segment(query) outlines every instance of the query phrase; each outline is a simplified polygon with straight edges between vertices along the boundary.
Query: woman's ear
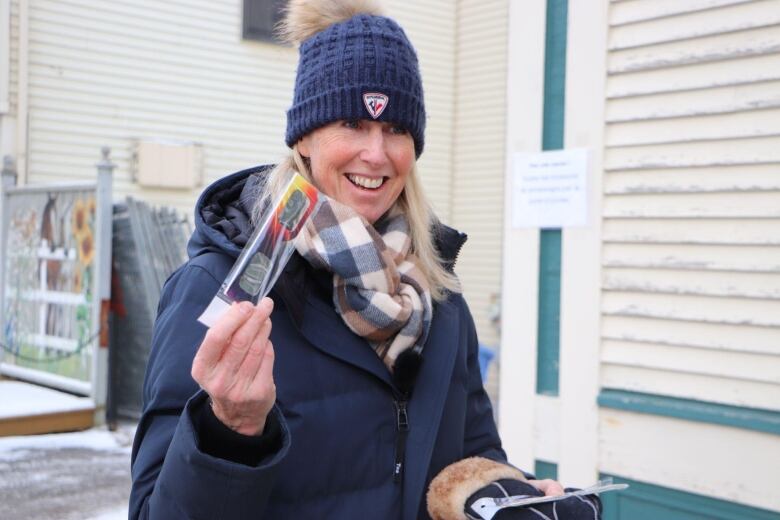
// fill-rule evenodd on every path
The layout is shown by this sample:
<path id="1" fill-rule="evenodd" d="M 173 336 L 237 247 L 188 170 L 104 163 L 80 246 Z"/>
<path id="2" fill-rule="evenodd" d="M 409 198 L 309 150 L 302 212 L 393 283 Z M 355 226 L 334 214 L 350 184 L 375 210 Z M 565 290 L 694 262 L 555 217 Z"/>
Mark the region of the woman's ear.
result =
<path id="1" fill-rule="evenodd" d="M 308 135 L 303 137 L 297 142 L 295 146 L 300 155 L 305 158 L 309 158 L 310 156 L 309 146 L 308 139 Z"/>

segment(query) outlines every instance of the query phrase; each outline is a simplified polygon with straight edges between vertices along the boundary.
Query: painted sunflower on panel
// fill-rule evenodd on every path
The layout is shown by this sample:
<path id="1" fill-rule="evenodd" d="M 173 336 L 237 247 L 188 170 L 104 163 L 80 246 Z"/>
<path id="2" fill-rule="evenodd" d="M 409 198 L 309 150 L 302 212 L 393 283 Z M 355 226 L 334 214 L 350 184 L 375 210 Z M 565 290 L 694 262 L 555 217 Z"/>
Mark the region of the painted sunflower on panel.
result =
<path id="1" fill-rule="evenodd" d="M 94 257 L 95 251 L 93 234 L 91 230 L 87 229 L 85 233 L 78 237 L 78 254 L 81 264 L 85 267 L 89 266 L 92 262 Z"/>
<path id="2" fill-rule="evenodd" d="M 81 199 L 77 199 L 74 204 L 71 215 L 72 233 L 75 238 L 80 241 L 82 235 L 89 231 L 89 212 L 88 205 Z"/>

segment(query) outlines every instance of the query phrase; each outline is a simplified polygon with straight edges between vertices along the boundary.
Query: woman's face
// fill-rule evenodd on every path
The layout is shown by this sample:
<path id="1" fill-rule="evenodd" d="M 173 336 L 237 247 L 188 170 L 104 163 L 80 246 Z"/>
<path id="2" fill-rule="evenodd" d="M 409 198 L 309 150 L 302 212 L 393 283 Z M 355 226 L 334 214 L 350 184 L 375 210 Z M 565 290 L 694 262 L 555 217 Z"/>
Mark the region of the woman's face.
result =
<path id="1" fill-rule="evenodd" d="M 392 206 L 402 191 L 413 166 L 415 158 L 414 142 L 410 134 L 403 128 L 390 123 L 364 120 L 342 120 L 318 128 L 305 136 L 298 142 L 298 150 L 302 156 L 309 158 L 314 181 L 319 190 L 342 203 L 350 206 L 372 224 Z"/>

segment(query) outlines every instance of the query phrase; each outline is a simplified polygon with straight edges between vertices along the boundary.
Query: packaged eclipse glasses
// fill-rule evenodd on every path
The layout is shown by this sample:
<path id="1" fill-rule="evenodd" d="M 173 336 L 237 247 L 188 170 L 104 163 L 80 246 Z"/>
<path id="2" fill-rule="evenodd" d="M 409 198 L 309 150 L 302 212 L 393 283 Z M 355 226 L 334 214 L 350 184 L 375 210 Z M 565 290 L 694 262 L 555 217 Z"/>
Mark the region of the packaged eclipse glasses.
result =
<path id="1" fill-rule="evenodd" d="M 220 289 L 198 320 L 208 327 L 212 326 L 223 313 L 227 311 L 233 302 L 248 301 L 255 303 L 268 294 L 282 271 L 294 249 L 294 239 L 306 221 L 318 207 L 320 201 L 316 188 L 297 173 L 292 173 L 292 177 L 278 198 L 265 208 L 249 240 L 224 281 Z"/>

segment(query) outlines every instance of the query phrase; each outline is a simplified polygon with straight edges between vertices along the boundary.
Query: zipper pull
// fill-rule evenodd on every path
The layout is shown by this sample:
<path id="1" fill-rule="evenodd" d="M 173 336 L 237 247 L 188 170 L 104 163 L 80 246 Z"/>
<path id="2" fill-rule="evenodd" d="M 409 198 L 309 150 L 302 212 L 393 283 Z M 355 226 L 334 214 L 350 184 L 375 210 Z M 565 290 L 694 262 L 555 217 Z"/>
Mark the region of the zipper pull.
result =
<path id="1" fill-rule="evenodd" d="M 406 445 L 406 441 L 409 429 L 409 422 L 407 408 L 407 401 L 403 400 L 394 402 L 396 410 L 397 428 L 396 451 L 395 461 L 393 473 L 393 482 L 400 483 L 402 479 Z"/>
<path id="2" fill-rule="evenodd" d="M 397 423 L 398 431 L 409 431 L 409 424 L 407 408 L 407 401 L 396 401 L 397 417 Z"/>

